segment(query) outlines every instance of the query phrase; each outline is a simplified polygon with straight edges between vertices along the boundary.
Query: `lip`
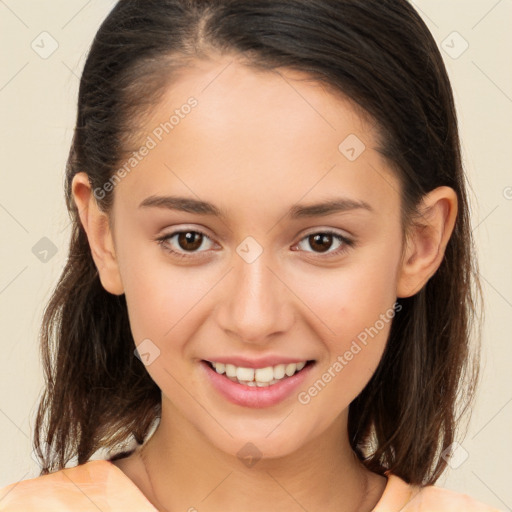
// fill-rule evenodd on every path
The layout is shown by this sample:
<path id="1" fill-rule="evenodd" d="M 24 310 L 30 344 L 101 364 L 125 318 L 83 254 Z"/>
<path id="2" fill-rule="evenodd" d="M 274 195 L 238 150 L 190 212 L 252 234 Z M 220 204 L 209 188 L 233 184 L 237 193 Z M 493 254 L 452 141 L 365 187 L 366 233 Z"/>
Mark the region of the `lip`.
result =
<path id="1" fill-rule="evenodd" d="M 250 359 L 242 356 L 219 357 L 205 358 L 207 361 L 226 364 L 232 364 L 238 367 L 251 368 L 257 369 L 258 368 L 262 368 L 284 364 L 297 363 L 309 361 L 307 358 L 302 359 L 273 356 L 267 356 L 255 359 L 253 358 Z"/>
<path id="2" fill-rule="evenodd" d="M 245 407 L 258 408 L 270 407 L 279 403 L 290 397 L 303 383 L 316 363 L 311 361 L 303 369 L 292 376 L 288 377 L 277 383 L 266 387 L 251 387 L 232 381 L 223 374 L 218 374 L 205 360 L 201 360 L 200 365 L 204 372 L 206 377 L 219 394 L 220 394 L 231 403 Z"/>

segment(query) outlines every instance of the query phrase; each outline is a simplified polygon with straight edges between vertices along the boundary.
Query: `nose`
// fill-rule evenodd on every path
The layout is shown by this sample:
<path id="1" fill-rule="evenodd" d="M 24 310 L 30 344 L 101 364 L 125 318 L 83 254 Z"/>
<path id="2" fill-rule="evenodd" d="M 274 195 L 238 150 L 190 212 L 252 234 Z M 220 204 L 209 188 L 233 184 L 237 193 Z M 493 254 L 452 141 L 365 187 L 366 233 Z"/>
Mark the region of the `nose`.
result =
<path id="1" fill-rule="evenodd" d="M 285 277 L 276 265 L 269 261 L 268 254 L 264 251 L 255 261 L 247 262 L 237 254 L 234 255 L 234 267 L 227 277 L 226 285 L 223 291 L 225 295 L 218 310 L 220 327 L 232 338 L 242 342 L 257 345 L 267 344 L 277 336 L 289 330 L 294 321 L 293 294 L 287 286 Z"/>

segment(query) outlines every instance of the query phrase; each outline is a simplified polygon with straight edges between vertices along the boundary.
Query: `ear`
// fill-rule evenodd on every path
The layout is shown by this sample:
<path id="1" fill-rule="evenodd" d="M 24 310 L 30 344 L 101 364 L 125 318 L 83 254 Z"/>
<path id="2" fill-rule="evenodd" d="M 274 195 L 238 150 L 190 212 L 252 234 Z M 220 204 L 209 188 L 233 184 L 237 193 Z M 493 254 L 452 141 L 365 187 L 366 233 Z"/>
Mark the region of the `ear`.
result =
<path id="1" fill-rule="evenodd" d="M 418 217 L 410 227 L 406 237 L 405 249 L 397 284 L 397 297 L 409 297 L 417 293 L 437 271 L 444 257 L 445 250 L 453 230 L 457 214 L 457 195 L 453 189 L 442 185 L 424 196 L 420 205 Z"/>
<path id="2" fill-rule="evenodd" d="M 120 295 L 124 293 L 124 288 L 122 282 L 116 257 L 113 238 L 109 223 L 108 215 L 104 212 L 100 210 L 91 188 L 88 176 L 85 172 L 79 172 L 74 177 L 72 183 L 72 194 L 77 207 L 82 225 L 87 235 L 93 259 L 98 270 L 101 283 L 105 290 L 115 295 Z"/>

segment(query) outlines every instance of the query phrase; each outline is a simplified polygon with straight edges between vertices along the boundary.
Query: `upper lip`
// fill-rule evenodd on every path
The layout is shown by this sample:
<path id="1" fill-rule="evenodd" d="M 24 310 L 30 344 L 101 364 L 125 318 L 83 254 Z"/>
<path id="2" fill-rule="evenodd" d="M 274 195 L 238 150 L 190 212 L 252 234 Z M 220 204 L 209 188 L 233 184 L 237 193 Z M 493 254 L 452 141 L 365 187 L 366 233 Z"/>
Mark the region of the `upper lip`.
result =
<path id="1" fill-rule="evenodd" d="M 267 356 L 259 358 L 250 358 L 242 356 L 234 356 L 224 357 L 218 356 L 220 357 L 205 358 L 206 361 L 219 363 L 230 364 L 240 367 L 251 368 L 263 368 L 271 366 L 275 366 L 281 364 L 285 364 L 305 362 L 309 361 L 311 359 L 304 358 L 273 356 Z"/>

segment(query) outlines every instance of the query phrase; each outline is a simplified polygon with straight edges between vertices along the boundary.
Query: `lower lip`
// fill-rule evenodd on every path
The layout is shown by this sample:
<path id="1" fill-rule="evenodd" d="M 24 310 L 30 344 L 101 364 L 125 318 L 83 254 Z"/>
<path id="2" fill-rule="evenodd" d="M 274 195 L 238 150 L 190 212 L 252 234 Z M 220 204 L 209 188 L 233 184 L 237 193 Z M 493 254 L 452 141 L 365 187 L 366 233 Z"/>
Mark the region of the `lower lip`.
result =
<path id="1" fill-rule="evenodd" d="M 226 377 L 225 374 L 218 374 L 206 361 L 201 361 L 201 365 L 206 372 L 207 377 L 216 390 L 229 401 L 235 404 L 246 407 L 259 408 L 268 407 L 279 403 L 292 395 L 303 383 L 309 374 L 314 364 L 309 363 L 303 369 L 292 376 L 288 377 L 277 383 L 264 387 L 252 387 L 235 382 Z"/>

